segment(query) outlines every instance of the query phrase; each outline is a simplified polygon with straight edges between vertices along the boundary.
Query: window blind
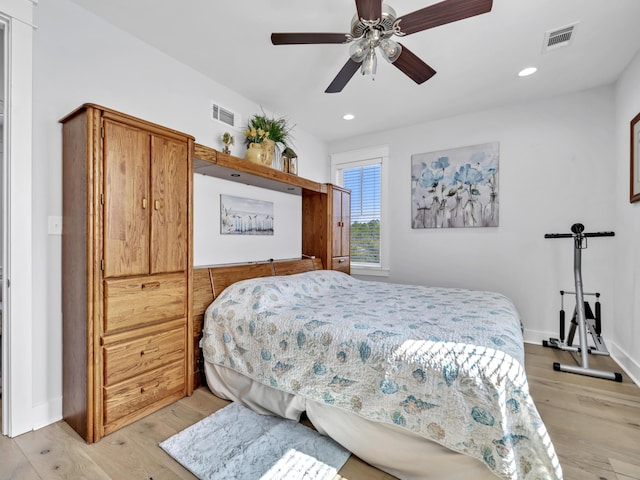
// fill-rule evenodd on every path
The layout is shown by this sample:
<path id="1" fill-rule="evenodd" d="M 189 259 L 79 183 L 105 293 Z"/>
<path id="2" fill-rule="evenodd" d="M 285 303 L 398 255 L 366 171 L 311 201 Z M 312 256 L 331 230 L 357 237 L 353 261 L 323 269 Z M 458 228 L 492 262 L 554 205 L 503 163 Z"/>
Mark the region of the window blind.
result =
<path id="1" fill-rule="evenodd" d="M 343 169 L 343 185 L 351 191 L 351 239 L 350 248 L 351 262 L 356 263 L 380 265 L 380 228 L 381 196 L 381 164 L 372 164 L 363 166 Z"/>

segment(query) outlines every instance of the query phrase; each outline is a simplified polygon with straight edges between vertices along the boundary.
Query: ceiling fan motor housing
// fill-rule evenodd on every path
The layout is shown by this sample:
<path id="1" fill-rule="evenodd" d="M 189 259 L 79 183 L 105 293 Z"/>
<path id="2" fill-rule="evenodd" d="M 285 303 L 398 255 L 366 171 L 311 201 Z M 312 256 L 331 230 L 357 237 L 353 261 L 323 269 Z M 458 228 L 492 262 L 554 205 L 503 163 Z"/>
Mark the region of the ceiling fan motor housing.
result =
<path id="1" fill-rule="evenodd" d="M 392 36 L 394 32 L 394 26 L 397 16 L 393 8 L 383 3 L 382 8 L 382 17 L 378 23 L 374 23 L 377 19 L 362 19 L 358 17 L 358 14 L 355 14 L 351 23 L 351 34 L 354 39 L 357 39 L 364 36 L 372 28 L 384 33 L 380 38 L 388 38 Z"/>

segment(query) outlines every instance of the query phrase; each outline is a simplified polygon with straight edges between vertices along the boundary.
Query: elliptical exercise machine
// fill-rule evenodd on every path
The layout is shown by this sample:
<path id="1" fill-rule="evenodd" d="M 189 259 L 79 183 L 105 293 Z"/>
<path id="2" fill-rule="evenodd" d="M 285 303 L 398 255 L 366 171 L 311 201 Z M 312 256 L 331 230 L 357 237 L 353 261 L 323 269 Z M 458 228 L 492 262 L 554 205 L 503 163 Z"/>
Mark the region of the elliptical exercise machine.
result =
<path id="1" fill-rule="evenodd" d="M 589 368 L 589 354 L 600 355 L 610 355 L 601 336 L 601 311 L 599 299 L 600 293 L 583 293 L 581 265 L 581 251 L 587 248 L 587 237 L 596 237 L 614 236 L 614 232 L 606 232 L 584 233 L 584 225 L 577 223 L 571 226 L 571 234 L 561 234 L 555 233 L 545 234 L 545 238 L 574 238 L 574 268 L 575 292 L 561 291 L 560 330 L 560 338 L 551 338 L 547 341 L 543 341 L 543 346 L 567 351 L 580 353 L 580 362 L 576 358 L 577 365 L 570 365 L 554 362 L 553 366 L 554 370 L 591 376 L 621 382 L 623 376 L 619 373 Z M 576 304 L 572 318 L 569 334 L 565 343 L 565 323 L 564 294 L 576 295 Z M 584 296 L 596 296 L 595 316 Z M 576 329 L 578 329 L 579 347 L 572 345 Z M 591 336 L 595 347 L 588 346 L 587 336 L 588 332 Z"/>

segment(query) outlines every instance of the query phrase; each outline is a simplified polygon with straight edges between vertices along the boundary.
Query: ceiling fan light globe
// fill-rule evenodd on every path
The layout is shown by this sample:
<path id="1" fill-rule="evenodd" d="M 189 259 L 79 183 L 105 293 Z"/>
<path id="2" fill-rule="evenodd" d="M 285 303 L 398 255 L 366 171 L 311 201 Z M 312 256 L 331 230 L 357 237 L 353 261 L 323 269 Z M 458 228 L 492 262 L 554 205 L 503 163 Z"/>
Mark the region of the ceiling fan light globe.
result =
<path id="1" fill-rule="evenodd" d="M 372 76 L 376 74 L 377 66 L 377 58 L 373 49 L 371 49 L 369 53 L 366 57 L 362 64 L 361 71 L 363 75 L 372 75 Z"/>
<path id="2" fill-rule="evenodd" d="M 369 53 L 370 47 L 369 41 L 365 37 L 353 43 L 350 48 L 350 58 L 354 61 L 359 63 L 363 61 Z"/>
<path id="3" fill-rule="evenodd" d="M 402 51 L 401 45 L 387 38 L 380 41 L 379 46 L 383 56 L 390 64 L 396 61 L 400 55 Z"/>

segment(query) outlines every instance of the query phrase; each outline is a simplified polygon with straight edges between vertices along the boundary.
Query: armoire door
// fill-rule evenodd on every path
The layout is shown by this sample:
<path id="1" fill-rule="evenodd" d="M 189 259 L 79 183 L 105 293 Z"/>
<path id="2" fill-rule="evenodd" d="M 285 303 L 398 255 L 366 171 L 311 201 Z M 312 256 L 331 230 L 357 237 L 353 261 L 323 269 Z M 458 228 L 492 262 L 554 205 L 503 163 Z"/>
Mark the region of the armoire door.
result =
<path id="1" fill-rule="evenodd" d="M 149 224 L 150 206 L 149 202 L 150 152 L 149 133 L 130 126 L 105 119 L 103 123 L 104 133 L 103 143 L 104 199 L 104 277 L 113 277 L 149 274 Z"/>
<path id="2" fill-rule="evenodd" d="M 152 202 L 151 223 L 151 242 L 150 273 L 187 271 L 188 239 L 188 215 L 187 208 L 188 190 L 188 155 L 186 143 L 154 135 L 151 141 L 151 198 Z"/>
<path id="3" fill-rule="evenodd" d="M 341 240 L 341 256 L 349 256 L 350 254 L 350 192 L 341 192 L 340 200 L 341 204 L 340 208 L 341 212 L 341 228 L 340 232 Z"/>
<path id="4" fill-rule="evenodd" d="M 349 192 L 345 192 L 333 186 L 332 191 L 332 255 L 333 257 L 348 256 L 350 250 L 349 246 L 350 238 L 350 196 Z"/>

